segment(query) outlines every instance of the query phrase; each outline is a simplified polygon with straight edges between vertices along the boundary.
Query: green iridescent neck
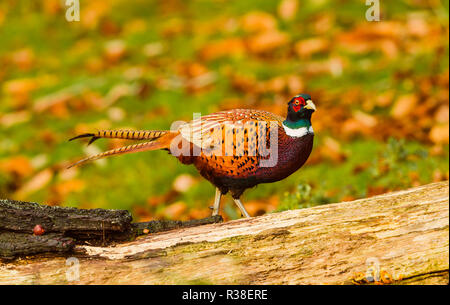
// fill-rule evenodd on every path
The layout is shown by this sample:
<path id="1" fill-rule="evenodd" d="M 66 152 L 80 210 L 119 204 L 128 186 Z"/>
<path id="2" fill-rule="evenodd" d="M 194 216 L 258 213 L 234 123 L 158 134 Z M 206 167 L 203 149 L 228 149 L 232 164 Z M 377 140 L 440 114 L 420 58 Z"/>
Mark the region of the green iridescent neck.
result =
<path id="1" fill-rule="evenodd" d="M 287 127 L 291 128 L 292 129 L 296 129 L 304 127 L 310 127 L 311 125 L 311 121 L 308 119 L 301 119 L 299 120 L 294 122 L 294 121 L 287 120 L 283 121 L 283 124 Z"/>

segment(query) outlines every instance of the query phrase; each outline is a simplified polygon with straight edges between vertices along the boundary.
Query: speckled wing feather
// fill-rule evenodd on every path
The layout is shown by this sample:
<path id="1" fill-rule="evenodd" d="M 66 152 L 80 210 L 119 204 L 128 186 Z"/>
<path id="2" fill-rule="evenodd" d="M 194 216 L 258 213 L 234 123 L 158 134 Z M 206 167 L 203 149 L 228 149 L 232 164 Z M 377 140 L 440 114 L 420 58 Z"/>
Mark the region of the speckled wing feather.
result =
<path id="1" fill-rule="evenodd" d="M 201 170 L 208 172 L 215 176 L 223 176 L 240 178 L 244 178 L 255 173 L 259 166 L 260 160 L 265 157 L 260 155 L 259 150 L 262 146 L 259 139 L 264 141 L 266 148 L 268 146 L 271 122 L 278 127 L 281 127 L 282 118 L 274 114 L 265 111 L 248 109 L 236 109 L 232 110 L 219 112 L 204 116 L 183 125 L 179 129 L 180 134 L 188 141 L 203 149 L 195 165 Z"/>
<path id="2" fill-rule="evenodd" d="M 185 139 L 198 146 L 204 148 L 208 148 L 210 144 L 214 142 L 214 137 L 217 131 L 216 129 L 221 128 L 225 126 L 230 128 L 240 128 L 251 121 L 255 122 L 260 121 L 268 122 L 273 121 L 281 125 L 282 118 L 272 113 L 260 110 L 244 109 L 236 109 L 228 111 L 223 111 L 203 116 L 181 126 L 178 131 Z"/>

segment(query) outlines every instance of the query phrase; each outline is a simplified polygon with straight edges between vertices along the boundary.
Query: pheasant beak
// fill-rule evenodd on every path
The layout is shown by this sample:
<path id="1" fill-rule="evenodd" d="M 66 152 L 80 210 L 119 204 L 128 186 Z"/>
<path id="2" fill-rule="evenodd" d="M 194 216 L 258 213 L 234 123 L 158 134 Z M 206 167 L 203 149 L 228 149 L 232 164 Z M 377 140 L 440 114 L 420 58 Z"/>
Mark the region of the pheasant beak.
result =
<path id="1" fill-rule="evenodd" d="M 306 105 L 305 104 L 304 109 L 309 109 L 315 111 L 316 111 L 316 107 L 314 103 L 310 100 L 307 100 Z"/>

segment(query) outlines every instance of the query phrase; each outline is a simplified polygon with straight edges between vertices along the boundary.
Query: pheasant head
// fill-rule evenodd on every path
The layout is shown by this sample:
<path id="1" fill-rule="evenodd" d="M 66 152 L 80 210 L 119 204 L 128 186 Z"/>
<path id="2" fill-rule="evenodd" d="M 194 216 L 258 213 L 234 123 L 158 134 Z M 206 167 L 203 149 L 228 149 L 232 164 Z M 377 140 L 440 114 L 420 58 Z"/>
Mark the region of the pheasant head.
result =
<path id="1" fill-rule="evenodd" d="M 311 96 L 307 94 L 301 94 L 294 97 L 289 101 L 288 106 L 287 117 L 283 124 L 285 129 L 289 129 L 291 134 L 302 133 L 306 129 L 307 132 L 311 126 L 311 119 L 312 113 L 317 109 L 311 99 Z"/>

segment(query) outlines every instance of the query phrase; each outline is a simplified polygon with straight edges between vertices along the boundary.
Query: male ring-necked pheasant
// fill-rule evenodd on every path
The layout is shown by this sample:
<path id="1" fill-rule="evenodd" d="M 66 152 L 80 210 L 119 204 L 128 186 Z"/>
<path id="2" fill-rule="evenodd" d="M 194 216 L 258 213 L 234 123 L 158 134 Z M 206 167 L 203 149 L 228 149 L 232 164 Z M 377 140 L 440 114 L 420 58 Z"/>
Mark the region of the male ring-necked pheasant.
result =
<path id="1" fill-rule="evenodd" d="M 237 109 L 209 114 L 183 124 L 172 130 L 156 131 L 106 130 L 80 135 L 71 139 L 91 137 L 89 144 L 100 138 L 115 138 L 135 140 L 146 140 L 148 141 L 115 149 L 78 161 L 71 166 L 109 156 L 135 152 L 162 149 L 167 150 L 184 164 L 194 164 L 200 174 L 216 186 L 216 193 L 213 211 L 213 215 L 217 215 L 219 210 L 221 195 L 230 192 L 237 206 L 245 217 L 250 217 L 239 199 L 245 190 L 261 183 L 275 182 L 284 179 L 299 169 L 307 160 L 312 150 L 314 133 L 311 124 L 311 115 L 316 109 L 309 95 L 301 94 L 292 98 L 288 104 L 287 116 L 285 120 L 279 116 L 266 111 L 247 109 Z"/>

